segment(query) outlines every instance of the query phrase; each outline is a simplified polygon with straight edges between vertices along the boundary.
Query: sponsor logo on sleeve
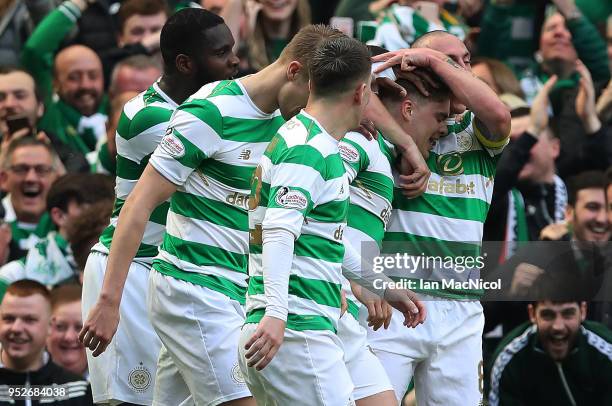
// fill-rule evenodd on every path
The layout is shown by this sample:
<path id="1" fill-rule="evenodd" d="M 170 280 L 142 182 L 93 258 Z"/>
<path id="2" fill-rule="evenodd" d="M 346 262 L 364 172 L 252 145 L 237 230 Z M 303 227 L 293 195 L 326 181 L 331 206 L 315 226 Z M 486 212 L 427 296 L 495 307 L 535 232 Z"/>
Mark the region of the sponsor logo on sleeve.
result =
<path id="1" fill-rule="evenodd" d="M 162 140 L 161 143 L 163 150 L 173 157 L 178 158 L 182 158 L 185 154 L 185 148 L 182 142 L 177 136 L 173 134 L 173 128 L 168 128 L 165 135 Z"/>
<path id="2" fill-rule="evenodd" d="M 299 210 L 303 210 L 307 208 L 308 201 L 305 195 L 300 191 L 296 190 L 292 190 L 287 187 L 283 187 L 278 190 L 276 195 L 275 202 L 281 207 Z"/>
<path id="3" fill-rule="evenodd" d="M 353 146 L 349 144 L 345 143 L 340 143 L 338 147 L 341 158 L 345 161 L 349 163 L 358 163 L 360 156 L 359 151 Z"/>

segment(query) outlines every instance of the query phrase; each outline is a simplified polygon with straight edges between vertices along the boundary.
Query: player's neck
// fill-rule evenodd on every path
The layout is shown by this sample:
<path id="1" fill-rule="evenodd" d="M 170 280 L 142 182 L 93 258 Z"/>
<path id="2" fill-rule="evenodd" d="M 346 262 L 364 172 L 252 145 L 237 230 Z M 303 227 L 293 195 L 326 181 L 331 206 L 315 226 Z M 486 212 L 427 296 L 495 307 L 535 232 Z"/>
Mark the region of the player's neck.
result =
<path id="1" fill-rule="evenodd" d="M 193 85 L 191 81 L 178 75 L 169 75 L 163 74 L 158 83 L 160 89 L 177 104 L 182 104 L 185 100 L 199 89 L 199 87 Z"/>
<path id="2" fill-rule="evenodd" d="M 286 82 L 285 66 L 277 63 L 273 63 L 257 73 L 245 77 L 240 80 L 248 95 L 256 106 L 262 111 L 266 113 L 271 113 L 279 108 L 278 97 L 281 88 Z"/>
<path id="3" fill-rule="evenodd" d="M 341 140 L 346 134 L 350 130 L 355 128 L 354 119 L 354 115 L 346 105 L 335 100 L 326 100 L 322 99 L 312 100 L 312 97 L 304 110 L 316 119 L 331 136 L 337 140 Z"/>

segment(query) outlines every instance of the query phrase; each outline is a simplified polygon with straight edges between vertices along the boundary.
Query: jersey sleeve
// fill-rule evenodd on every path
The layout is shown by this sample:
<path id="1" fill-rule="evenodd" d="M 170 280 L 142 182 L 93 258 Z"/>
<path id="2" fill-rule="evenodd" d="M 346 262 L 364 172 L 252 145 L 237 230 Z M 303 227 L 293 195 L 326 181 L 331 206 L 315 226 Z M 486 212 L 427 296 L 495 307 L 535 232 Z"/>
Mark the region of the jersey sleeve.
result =
<path id="1" fill-rule="evenodd" d="M 326 167 L 324 158 L 316 149 L 308 145 L 298 145 L 288 148 L 280 153 L 277 159 L 273 159 L 273 165 L 270 171 L 270 188 L 268 206 L 262 225 L 263 229 L 282 228 L 292 232 L 297 240 L 299 236 L 304 219 L 317 203 L 319 196 L 325 185 L 324 179 Z"/>
<path id="2" fill-rule="evenodd" d="M 368 141 L 362 134 L 355 132 L 349 132 L 342 140 L 339 144 L 338 148 L 346 170 L 349 184 L 354 180 L 358 173 L 367 169 L 370 163 L 369 158 L 369 151 L 370 147 L 369 143 L 373 143 L 376 141 Z"/>
<path id="3" fill-rule="evenodd" d="M 498 157 L 503 151 L 509 140 L 509 134 L 501 140 L 497 141 L 492 141 L 486 138 L 482 131 L 478 127 L 478 121 L 474 113 L 468 110 L 455 125 L 455 133 L 459 133 L 464 130 L 471 138 L 487 152 L 490 157 Z"/>
<path id="4" fill-rule="evenodd" d="M 202 161 L 213 156 L 218 149 L 221 142 L 222 124 L 222 117 L 216 106 L 208 100 L 200 100 L 196 102 L 189 102 L 182 105 L 177 109 L 170 120 L 165 134 L 152 156 L 149 162 L 161 175 L 171 182 L 179 186 L 185 183 L 190 174 L 199 167 Z"/>

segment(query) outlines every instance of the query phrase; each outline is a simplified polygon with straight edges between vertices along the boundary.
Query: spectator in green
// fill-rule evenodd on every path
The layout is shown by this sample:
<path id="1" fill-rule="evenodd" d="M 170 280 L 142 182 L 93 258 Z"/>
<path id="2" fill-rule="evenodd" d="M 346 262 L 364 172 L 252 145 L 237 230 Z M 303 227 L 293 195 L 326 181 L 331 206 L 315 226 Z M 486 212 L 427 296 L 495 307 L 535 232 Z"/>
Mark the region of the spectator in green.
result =
<path id="1" fill-rule="evenodd" d="M 22 137 L 11 142 L 5 152 L 5 156 L 0 174 L 0 186 L 7 195 L 2 201 L 5 211 L 4 222 L 9 223 L 11 227 L 12 239 L 10 243 L 10 250 L 9 261 L 23 256 L 27 250 L 35 246 L 39 239 L 47 235 L 53 225 L 46 211 L 46 200 L 49 189 L 58 175 L 58 169 L 59 161 L 52 147 L 46 142 L 30 137 Z"/>
<path id="2" fill-rule="evenodd" d="M 27 251 L 27 255 L 19 259 L 8 263 L 0 268 L 0 292 L 13 282 L 22 279 L 34 280 L 50 288 L 71 280 L 78 282 L 78 269 L 75 263 L 68 243 L 71 226 L 84 210 L 94 204 L 104 200 L 112 201 L 114 195 L 112 178 L 98 174 L 67 174 L 56 180 L 51 187 L 47 196 L 46 208 L 57 230 L 49 231 L 45 237 L 40 239 L 34 247 Z"/>
<path id="3" fill-rule="evenodd" d="M 55 134 L 61 142 L 84 154 L 94 151 L 99 140 L 105 137 L 106 109 L 106 99 L 103 92 L 104 84 L 101 60 L 94 51 L 82 45 L 74 45 L 57 52 L 63 40 L 74 26 L 84 7 L 79 0 L 70 0 L 63 3 L 43 20 L 26 43 L 22 55 L 23 66 L 30 71 L 41 90 L 46 111 L 39 123 L 39 128 Z"/>
<path id="4" fill-rule="evenodd" d="M 0 149 L 6 149 L 10 140 L 29 134 L 38 134 L 38 123 L 44 112 L 44 107 L 41 96 L 32 76 L 24 69 L 8 68 L 0 68 L 0 131 L 3 141 Z M 87 172 L 91 169 L 84 155 L 66 145 L 54 134 L 48 131 L 44 135 L 51 143 L 67 172 Z M 27 126 L 20 128 L 9 128 L 8 119 L 19 117 L 27 119 Z"/>

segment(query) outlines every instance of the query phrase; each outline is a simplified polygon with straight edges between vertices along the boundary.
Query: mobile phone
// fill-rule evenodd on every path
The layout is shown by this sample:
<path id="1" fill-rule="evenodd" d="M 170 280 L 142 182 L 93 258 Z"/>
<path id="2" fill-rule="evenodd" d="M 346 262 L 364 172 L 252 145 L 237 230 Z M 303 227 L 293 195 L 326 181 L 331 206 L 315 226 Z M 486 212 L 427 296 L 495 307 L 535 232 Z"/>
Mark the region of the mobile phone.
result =
<path id="1" fill-rule="evenodd" d="M 8 132 L 7 136 L 10 138 L 12 134 L 16 133 L 16 132 L 26 128 L 30 129 L 30 134 L 32 131 L 28 118 L 25 116 L 14 116 L 6 119 L 6 123 L 8 128 Z"/>

